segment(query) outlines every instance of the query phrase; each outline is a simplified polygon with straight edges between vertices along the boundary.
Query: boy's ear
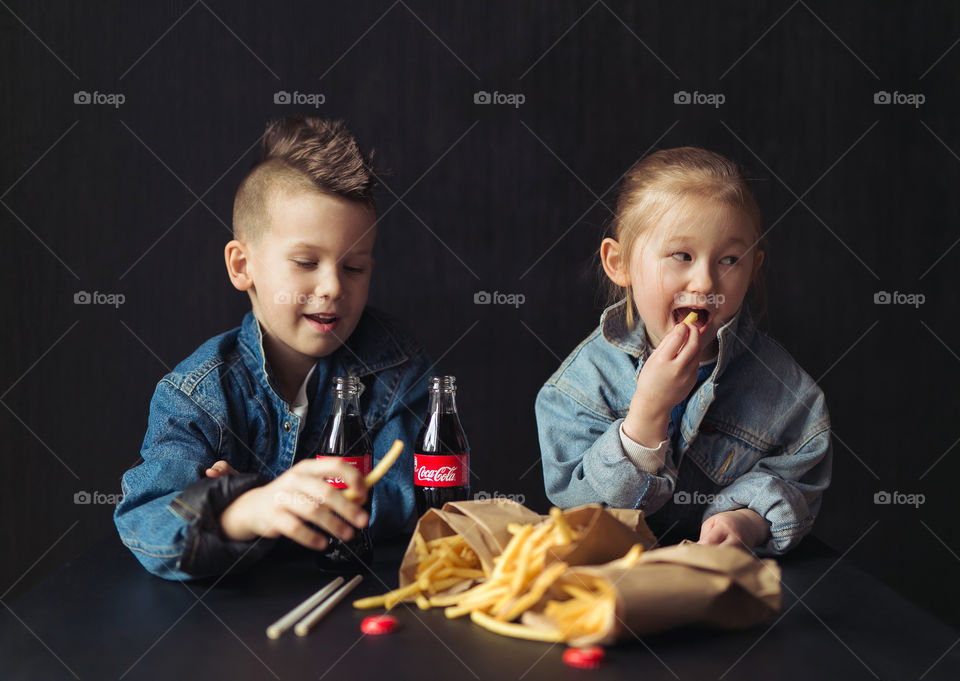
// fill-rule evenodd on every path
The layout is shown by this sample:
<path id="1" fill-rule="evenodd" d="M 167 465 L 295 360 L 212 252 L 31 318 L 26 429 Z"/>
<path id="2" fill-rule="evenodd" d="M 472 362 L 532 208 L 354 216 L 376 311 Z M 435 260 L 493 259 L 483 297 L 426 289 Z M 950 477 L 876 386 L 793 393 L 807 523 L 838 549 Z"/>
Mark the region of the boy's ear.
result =
<path id="1" fill-rule="evenodd" d="M 232 240 L 226 244 L 224 252 L 225 261 L 229 277 L 232 284 L 238 291 L 245 291 L 251 288 L 254 284 L 252 274 L 249 270 L 249 260 L 247 252 L 248 248 L 245 244 L 237 240 Z"/>
<path id="2" fill-rule="evenodd" d="M 614 238 L 604 238 L 601 244 L 600 255 L 603 268 L 606 274 L 617 286 L 624 287 L 630 286 L 629 267 L 624 261 L 621 245 Z"/>

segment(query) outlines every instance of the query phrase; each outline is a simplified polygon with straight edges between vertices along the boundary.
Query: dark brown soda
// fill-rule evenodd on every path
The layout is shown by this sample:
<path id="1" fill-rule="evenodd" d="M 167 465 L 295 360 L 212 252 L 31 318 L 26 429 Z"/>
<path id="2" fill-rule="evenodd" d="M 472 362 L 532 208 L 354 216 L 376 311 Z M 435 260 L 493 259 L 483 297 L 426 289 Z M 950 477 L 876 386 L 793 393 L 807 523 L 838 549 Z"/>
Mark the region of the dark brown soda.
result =
<path id="1" fill-rule="evenodd" d="M 334 408 L 324 427 L 318 455 L 324 457 L 354 457 L 373 456 L 373 446 L 359 411 L 357 395 L 344 394 L 339 396 L 335 386 L 334 391 Z M 373 549 L 368 528 L 354 528 L 354 538 L 345 542 L 328 534 L 329 545 L 316 557 L 317 565 L 328 571 L 345 572 L 356 572 L 363 571 L 372 563 Z M 372 492 L 369 492 L 364 507 L 369 516 L 371 510 Z"/>
<path id="2" fill-rule="evenodd" d="M 415 451 L 417 458 L 433 455 L 469 455 L 470 447 L 456 411 L 454 377 L 436 377 L 431 380 L 431 394 L 430 409 L 416 442 Z M 456 486 L 423 486 L 415 484 L 415 501 L 418 516 L 422 516 L 429 508 L 441 508 L 445 502 L 469 500 L 470 496 L 470 485 Z"/>

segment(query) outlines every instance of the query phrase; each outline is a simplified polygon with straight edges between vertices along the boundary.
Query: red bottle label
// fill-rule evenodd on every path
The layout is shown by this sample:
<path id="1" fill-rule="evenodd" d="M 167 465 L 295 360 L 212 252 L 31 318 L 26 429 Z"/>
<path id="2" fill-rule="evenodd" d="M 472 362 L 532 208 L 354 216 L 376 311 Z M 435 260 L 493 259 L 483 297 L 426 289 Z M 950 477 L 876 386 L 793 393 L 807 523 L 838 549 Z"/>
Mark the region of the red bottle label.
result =
<path id="1" fill-rule="evenodd" d="M 315 458 L 319 460 L 337 460 L 342 461 L 354 467 L 364 476 L 370 473 L 372 466 L 372 457 L 368 455 L 358 457 L 342 456 L 344 457 L 319 455 Z M 333 478 L 327 478 L 326 481 L 335 488 L 344 489 L 348 487 L 340 476 Z"/>
<path id="2" fill-rule="evenodd" d="M 416 486 L 433 487 L 454 487 L 465 486 L 469 484 L 469 455 L 440 455 L 414 454 L 414 481 Z"/>

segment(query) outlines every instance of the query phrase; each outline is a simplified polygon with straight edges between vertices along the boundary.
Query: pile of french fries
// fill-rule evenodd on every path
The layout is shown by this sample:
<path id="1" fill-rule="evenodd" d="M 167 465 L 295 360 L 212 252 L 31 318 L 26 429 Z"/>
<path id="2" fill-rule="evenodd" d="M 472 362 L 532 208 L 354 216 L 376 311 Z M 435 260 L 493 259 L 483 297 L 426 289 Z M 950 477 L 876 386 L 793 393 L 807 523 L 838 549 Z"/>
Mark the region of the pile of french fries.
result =
<path id="1" fill-rule="evenodd" d="M 547 565 L 549 549 L 573 543 L 579 534 L 569 526 L 559 508 L 552 508 L 549 517 L 537 524 L 510 524 L 507 528 L 512 536 L 502 553 L 495 558 L 492 569 L 484 566 L 476 554 L 461 536 L 454 535 L 426 541 L 417 533 L 414 538 L 418 562 L 415 581 L 385 594 L 356 601 L 353 606 L 360 609 L 383 608 L 389 610 L 402 602 L 416 602 L 420 609 L 442 607 L 448 619 L 470 615 L 473 622 L 498 634 L 538 641 L 557 642 L 569 641 L 598 633 L 613 617 L 615 605 L 614 590 L 601 578 L 567 574 L 568 564 L 558 560 Z M 549 592 L 551 596 L 539 614 L 530 613 L 539 624 L 535 627 L 514 622 L 542 600 Z M 635 544 L 620 561 L 626 568 L 635 564 L 643 550 L 642 544 Z"/>

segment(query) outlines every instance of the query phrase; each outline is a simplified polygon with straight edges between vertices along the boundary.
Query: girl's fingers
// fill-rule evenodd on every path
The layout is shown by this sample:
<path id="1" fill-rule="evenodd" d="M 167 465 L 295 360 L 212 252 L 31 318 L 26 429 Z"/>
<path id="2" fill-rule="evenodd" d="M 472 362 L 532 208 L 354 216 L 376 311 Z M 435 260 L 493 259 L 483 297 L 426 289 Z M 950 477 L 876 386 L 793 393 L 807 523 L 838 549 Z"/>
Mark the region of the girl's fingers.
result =
<path id="1" fill-rule="evenodd" d="M 678 357 L 688 361 L 691 357 L 699 357 L 699 353 L 700 335 L 698 330 L 691 325 L 683 324 L 682 325 L 686 331 L 683 335 L 686 341 L 682 348 L 678 351 Z"/>
<path id="2" fill-rule="evenodd" d="M 688 325 L 678 323 L 670 333 L 665 336 L 657 348 L 657 352 L 662 354 L 663 359 L 668 361 L 676 357 L 678 353 L 681 349 L 689 334 L 689 330 Z"/>

